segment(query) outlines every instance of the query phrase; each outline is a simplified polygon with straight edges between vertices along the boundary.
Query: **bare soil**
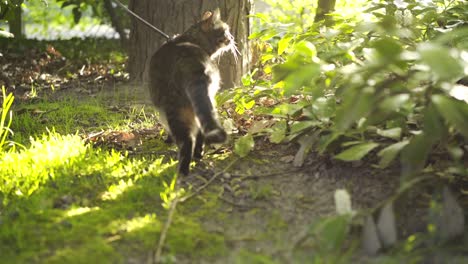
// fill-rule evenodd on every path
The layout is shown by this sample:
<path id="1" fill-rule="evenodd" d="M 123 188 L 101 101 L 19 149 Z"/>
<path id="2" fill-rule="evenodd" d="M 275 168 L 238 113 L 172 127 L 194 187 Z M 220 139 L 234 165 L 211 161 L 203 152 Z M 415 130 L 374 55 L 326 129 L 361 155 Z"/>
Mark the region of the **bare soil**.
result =
<path id="1" fill-rule="evenodd" d="M 280 263 L 309 262 L 313 254 L 308 246 L 300 243 L 307 235 L 310 226 L 324 217 L 336 215 L 334 194 L 337 189 L 345 189 L 350 193 L 353 210 L 368 210 L 380 205 L 399 188 L 399 169 L 397 165 L 384 170 L 372 168 L 372 161 L 348 163 L 336 160 L 326 155 L 322 156 L 315 152 L 309 153 L 302 167 L 295 167 L 291 162 L 298 149 L 297 144 L 271 144 L 265 139 L 261 138 L 256 140 L 255 150 L 245 158 L 239 159 L 212 182 L 205 192 L 218 192 L 219 211 L 228 216 L 222 219 L 208 215 L 203 218 L 203 225 L 206 231 L 223 235 L 229 252 L 224 259 L 207 260 L 207 263 L 235 263 L 245 251 L 267 257 Z M 397 205 L 399 235 L 402 239 L 408 234 L 426 230 L 428 196 L 424 196 L 424 190 L 411 194 L 412 199 Z M 234 158 L 224 161 L 212 160 L 213 156 L 206 155 L 201 163 L 197 165 L 190 177 L 181 180 L 182 186 L 196 188 L 201 186 L 217 172 L 223 171 Z M 119 87 L 117 94 L 115 88 L 109 96 L 109 101 L 114 104 L 125 98 L 130 105 L 151 106 L 148 95 L 143 86 L 131 86 Z M 352 233 L 351 243 L 359 243 L 360 232 L 358 226 Z M 178 263 L 192 263 L 192 258 L 177 258 Z M 205 191 L 197 195 L 202 199 Z M 364 254 L 359 253 L 357 258 L 363 258 Z M 176 159 L 176 152 L 171 154 Z"/>

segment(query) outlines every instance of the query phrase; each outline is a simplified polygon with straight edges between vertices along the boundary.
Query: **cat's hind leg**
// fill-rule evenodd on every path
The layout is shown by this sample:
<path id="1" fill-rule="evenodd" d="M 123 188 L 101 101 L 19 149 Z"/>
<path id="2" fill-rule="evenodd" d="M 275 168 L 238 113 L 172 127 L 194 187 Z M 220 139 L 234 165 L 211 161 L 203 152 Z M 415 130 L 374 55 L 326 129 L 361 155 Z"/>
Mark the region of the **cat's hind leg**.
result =
<path id="1" fill-rule="evenodd" d="M 170 113 L 168 111 L 168 124 L 170 128 L 172 136 L 179 150 L 178 157 L 179 164 L 178 169 L 179 174 L 184 175 L 189 175 L 190 165 L 193 157 L 196 137 L 196 128 L 195 117 L 193 111 L 190 107 L 181 107 Z"/>
<path id="2" fill-rule="evenodd" d="M 222 143 L 226 141 L 227 135 L 223 128 L 219 123 L 217 119 L 216 111 L 209 95 L 209 82 L 207 77 L 200 77 L 200 78 L 191 83 L 191 84 L 186 90 L 187 95 L 193 107 L 195 113 L 200 123 L 205 139 L 205 143 L 209 144 L 214 143 Z"/>

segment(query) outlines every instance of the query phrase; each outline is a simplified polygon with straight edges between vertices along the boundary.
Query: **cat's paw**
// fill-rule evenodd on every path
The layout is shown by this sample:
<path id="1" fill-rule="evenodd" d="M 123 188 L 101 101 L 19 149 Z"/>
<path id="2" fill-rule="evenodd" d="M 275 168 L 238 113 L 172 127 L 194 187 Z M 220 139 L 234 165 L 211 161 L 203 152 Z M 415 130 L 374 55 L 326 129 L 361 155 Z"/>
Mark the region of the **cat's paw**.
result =
<path id="1" fill-rule="evenodd" d="M 216 144 L 223 143 L 226 141 L 227 137 L 227 133 L 221 128 L 216 128 L 204 134 L 206 144 Z"/>

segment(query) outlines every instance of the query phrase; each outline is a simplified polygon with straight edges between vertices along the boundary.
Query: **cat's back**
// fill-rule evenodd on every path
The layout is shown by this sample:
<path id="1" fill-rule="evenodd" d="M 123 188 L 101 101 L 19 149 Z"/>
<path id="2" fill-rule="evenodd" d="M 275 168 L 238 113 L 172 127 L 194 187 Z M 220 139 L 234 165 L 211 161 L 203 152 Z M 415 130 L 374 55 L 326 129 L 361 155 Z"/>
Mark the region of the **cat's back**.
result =
<path id="1" fill-rule="evenodd" d="M 193 80 L 208 73 L 207 69 L 212 69 L 209 71 L 216 71 L 217 69 L 206 52 L 197 45 L 182 39 L 176 39 L 166 43 L 157 50 L 151 59 L 150 66 L 150 90 L 153 101 L 157 104 L 160 104 L 161 98 L 168 96 L 178 96 L 179 98 L 184 96 L 183 87 Z"/>
<path id="2" fill-rule="evenodd" d="M 175 74 L 187 74 L 191 72 L 196 72 L 204 69 L 207 65 L 212 63 L 208 54 L 197 45 L 183 40 L 176 40 L 167 42 L 152 56 L 151 61 L 150 72 L 151 76 L 168 77 Z"/>

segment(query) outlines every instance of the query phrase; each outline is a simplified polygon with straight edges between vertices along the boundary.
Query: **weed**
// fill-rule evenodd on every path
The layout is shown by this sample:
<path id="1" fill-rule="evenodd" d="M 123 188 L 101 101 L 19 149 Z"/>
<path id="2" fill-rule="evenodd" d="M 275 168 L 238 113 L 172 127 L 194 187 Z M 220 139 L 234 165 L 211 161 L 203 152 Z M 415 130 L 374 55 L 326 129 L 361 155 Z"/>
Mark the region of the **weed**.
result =
<path id="1" fill-rule="evenodd" d="M 3 151 L 4 146 L 6 142 L 7 137 L 11 132 L 10 128 L 12 121 L 12 113 L 10 110 L 11 105 L 13 104 L 14 98 L 13 94 L 12 93 L 6 94 L 6 91 L 4 86 L 2 86 L 2 106 L 0 114 L 1 114 L 0 119 L 0 152 Z"/>

